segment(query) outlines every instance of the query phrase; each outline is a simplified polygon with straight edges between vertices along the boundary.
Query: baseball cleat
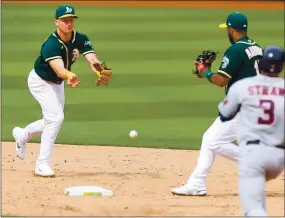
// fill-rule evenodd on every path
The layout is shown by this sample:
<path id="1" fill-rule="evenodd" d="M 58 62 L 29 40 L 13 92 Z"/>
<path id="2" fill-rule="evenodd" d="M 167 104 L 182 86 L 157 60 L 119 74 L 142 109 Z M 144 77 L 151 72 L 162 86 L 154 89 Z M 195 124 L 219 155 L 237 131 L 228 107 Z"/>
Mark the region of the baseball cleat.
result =
<path id="1" fill-rule="evenodd" d="M 27 134 L 24 129 L 23 129 L 19 127 L 15 127 L 12 133 L 16 143 L 16 151 L 17 157 L 18 157 L 23 160 L 24 159 L 25 159 L 27 144 Z"/>
<path id="2" fill-rule="evenodd" d="M 55 177 L 55 173 L 54 172 L 50 167 L 49 165 L 45 164 L 39 164 L 41 165 L 36 165 L 35 171 L 34 172 L 34 176 L 47 177 Z"/>
<path id="3" fill-rule="evenodd" d="M 171 189 L 171 193 L 175 195 L 190 196 L 204 196 L 208 193 L 207 192 L 205 188 L 198 188 L 193 186 L 187 185 L 185 185 L 183 186 Z"/>

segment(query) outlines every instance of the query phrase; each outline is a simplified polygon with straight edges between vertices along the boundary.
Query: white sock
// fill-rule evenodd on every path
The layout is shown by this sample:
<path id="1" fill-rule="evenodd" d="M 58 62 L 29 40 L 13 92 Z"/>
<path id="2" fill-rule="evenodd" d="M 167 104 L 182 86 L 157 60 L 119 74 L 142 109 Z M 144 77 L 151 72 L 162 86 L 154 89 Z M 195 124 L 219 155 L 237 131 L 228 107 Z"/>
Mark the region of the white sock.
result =
<path id="1" fill-rule="evenodd" d="M 25 127 L 25 130 L 28 131 L 29 135 L 29 138 L 36 136 L 37 136 L 41 135 L 43 130 L 44 130 L 45 125 L 44 124 L 44 120 L 42 119 L 40 120 L 38 120 L 32 123 L 31 123 Z"/>

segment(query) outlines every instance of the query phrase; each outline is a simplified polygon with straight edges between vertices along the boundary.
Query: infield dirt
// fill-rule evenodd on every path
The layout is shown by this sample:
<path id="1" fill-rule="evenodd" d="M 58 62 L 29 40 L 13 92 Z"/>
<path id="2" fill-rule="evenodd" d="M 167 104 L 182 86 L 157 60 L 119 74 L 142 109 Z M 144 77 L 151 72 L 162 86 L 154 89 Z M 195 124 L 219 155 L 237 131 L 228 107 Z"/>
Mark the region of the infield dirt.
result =
<path id="1" fill-rule="evenodd" d="M 208 196 L 204 197 L 190 197 L 174 196 L 170 193 L 170 189 L 181 184 L 186 180 L 195 166 L 200 151 L 188 151 L 161 149 L 88 146 L 55 145 L 52 164 L 57 176 L 49 179 L 36 177 L 32 175 L 39 149 L 39 144 L 28 144 L 27 158 L 24 162 L 16 158 L 15 149 L 15 144 L 10 142 L 2 142 L 2 216 L 147 216 L 151 215 L 164 216 L 242 216 L 237 189 L 237 168 L 235 163 L 220 157 L 217 157 L 207 181 Z M 187 2 L 166 2 L 142 1 L 134 4 L 138 6 L 196 7 L 245 9 L 263 9 L 284 10 L 284 2 L 262 2 L 258 4 L 251 2 L 224 2 L 220 3 L 208 2 Z M 267 184 L 267 203 L 269 216 L 284 216 L 284 174 Z M 89 185 L 100 186 L 114 191 L 115 197 L 70 197 L 64 195 L 64 188 L 78 185 Z M 103 2 L 81 1 L 73 4 L 115 5 L 120 6 L 133 5 L 133 3 L 125 1 Z M 54 3 L 59 4 L 60 2 L 46 2 L 42 1 L 41 4 Z M 8 1 L 12 3 L 23 3 L 23 1 Z M 29 3 L 36 3 L 34 0 Z"/>
<path id="2" fill-rule="evenodd" d="M 82 146 L 62 145 L 55 145 L 52 165 L 57 178 L 45 178 L 33 177 L 33 172 L 39 149 L 39 144 L 28 144 L 27 159 L 23 161 L 16 158 L 15 149 L 15 143 L 3 142 L 2 147 L 2 216 L 9 216 L 143 216 L 154 215 L 167 216 L 238 216 L 242 215 L 237 189 L 236 164 L 221 157 L 217 157 L 212 170 L 207 180 L 208 196 L 204 197 L 195 197 L 175 196 L 170 193 L 170 189 L 185 182 L 189 174 L 195 167 L 198 156 L 198 151 L 188 151 L 161 149 L 133 148 L 121 147 Z M 277 179 L 268 183 L 267 190 L 267 199 L 269 215 L 278 216 L 284 215 L 284 174 Z M 115 197 L 72 197 L 64 195 L 64 189 L 71 186 L 78 186 L 91 185 L 103 187 L 114 191 Z"/>

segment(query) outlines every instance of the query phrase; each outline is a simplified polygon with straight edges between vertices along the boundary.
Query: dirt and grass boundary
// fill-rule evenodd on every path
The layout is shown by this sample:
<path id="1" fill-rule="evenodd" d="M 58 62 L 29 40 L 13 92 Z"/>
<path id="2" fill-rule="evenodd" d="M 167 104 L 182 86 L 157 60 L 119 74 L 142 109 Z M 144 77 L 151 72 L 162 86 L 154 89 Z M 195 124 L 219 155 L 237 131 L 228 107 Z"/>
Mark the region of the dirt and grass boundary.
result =
<path id="1" fill-rule="evenodd" d="M 85 5 L 108 6 L 126 6 L 149 7 L 166 7 L 185 8 L 183 7 L 191 8 L 230 9 L 241 9 L 262 10 L 279 10 L 284 11 L 284 1 L 174 1 L 154 1 L 150 0 L 138 1 L 111 1 L 107 0 L 103 1 L 89 1 L 70 1 L 71 4 L 76 5 Z M 6 0 L 1 3 L 8 4 L 6 3 L 13 4 L 66 4 L 66 1 L 36 1 L 14 0 Z"/>

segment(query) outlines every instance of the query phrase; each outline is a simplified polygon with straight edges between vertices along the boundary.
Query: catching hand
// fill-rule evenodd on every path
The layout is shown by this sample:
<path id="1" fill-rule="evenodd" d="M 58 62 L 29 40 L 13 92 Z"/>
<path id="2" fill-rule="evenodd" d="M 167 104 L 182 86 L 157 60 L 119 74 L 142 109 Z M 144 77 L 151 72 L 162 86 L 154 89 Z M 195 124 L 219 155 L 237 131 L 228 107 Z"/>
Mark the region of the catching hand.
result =
<path id="1" fill-rule="evenodd" d="M 96 82 L 97 85 L 107 85 L 108 83 L 112 78 L 112 70 L 105 65 L 104 63 L 100 64 L 98 63 L 96 63 L 93 65 L 94 67 L 97 71 L 96 73 L 99 78 Z"/>
<path id="2" fill-rule="evenodd" d="M 203 78 L 203 75 L 206 70 L 210 68 L 214 60 L 215 60 L 218 53 L 210 50 L 205 50 L 207 51 L 204 51 L 200 54 L 199 54 L 194 63 L 195 63 L 195 68 L 193 69 L 192 67 L 192 72 L 199 78 Z"/>

